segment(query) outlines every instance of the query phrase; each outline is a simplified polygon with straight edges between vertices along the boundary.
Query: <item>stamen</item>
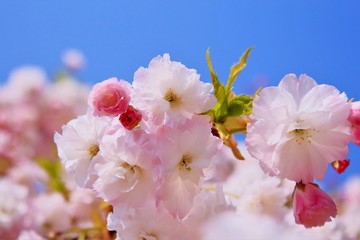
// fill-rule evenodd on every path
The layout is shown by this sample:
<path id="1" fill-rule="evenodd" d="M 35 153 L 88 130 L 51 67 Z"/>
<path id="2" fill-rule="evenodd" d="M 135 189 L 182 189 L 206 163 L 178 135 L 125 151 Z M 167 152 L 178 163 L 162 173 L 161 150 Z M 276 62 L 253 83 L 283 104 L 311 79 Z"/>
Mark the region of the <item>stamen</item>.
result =
<path id="1" fill-rule="evenodd" d="M 171 88 L 167 91 L 167 92 L 164 97 L 165 100 L 169 102 L 171 107 L 175 107 L 179 105 L 180 103 L 181 105 L 181 100 L 178 95 L 177 96 Z"/>
<path id="2" fill-rule="evenodd" d="M 136 165 L 132 165 L 128 164 L 130 163 L 124 162 L 121 164 L 121 168 L 122 167 L 127 170 L 128 170 L 133 174 L 137 171 L 135 170 L 139 170 L 140 168 L 140 167 Z"/>
<path id="3" fill-rule="evenodd" d="M 178 166 L 179 170 L 184 170 L 191 171 L 191 169 L 190 165 L 192 161 L 192 157 L 187 155 L 183 155 L 183 156 L 179 163 L 178 162 Z"/>
<path id="4" fill-rule="evenodd" d="M 88 152 L 91 157 L 90 160 L 94 159 L 92 158 L 94 157 L 98 154 L 99 150 L 99 146 L 95 144 L 91 145 L 88 149 Z"/>
<path id="5" fill-rule="evenodd" d="M 312 142 L 311 138 L 313 133 L 319 132 L 320 131 L 315 129 L 315 128 L 312 128 L 308 129 L 296 129 L 290 132 L 295 138 L 295 142 L 299 144 L 300 145 L 305 142 L 311 144 Z"/>

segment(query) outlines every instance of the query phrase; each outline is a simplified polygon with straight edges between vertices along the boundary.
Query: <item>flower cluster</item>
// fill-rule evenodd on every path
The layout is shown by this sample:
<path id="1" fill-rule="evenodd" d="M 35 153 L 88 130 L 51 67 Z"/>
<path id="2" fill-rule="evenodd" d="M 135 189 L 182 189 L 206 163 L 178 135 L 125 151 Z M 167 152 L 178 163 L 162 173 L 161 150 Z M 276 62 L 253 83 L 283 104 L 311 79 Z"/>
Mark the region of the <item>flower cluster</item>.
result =
<path id="1" fill-rule="evenodd" d="M 256 239 L 273 238 L 281 239 L 298 238 L 326 238 L 339 229 L 340 238 L 354 238 L 360 233 L 359 227 L 350 230 L 346 227 L 347 211 L 339 212 L 333 199 L 313 182 L 323 178 L 330 162 L 339 173 L 345 170 L 349 162 L 345 159 L 348 152 L 347 144 L 357 135 L 353 133 L 358 127 L 358 108 L 333 86 L 319 85 L 311 78 L 305 75 L 296 76 L 292 74 L 286 75 L 277 87 L 268 87 L 258 91 L 253 96 L 235 95 L 232 91 L 232 84 L 245 66 L 251 49 L 248 49 L 238 63 L 232 66 L 227 84 L 223 86 L 215 73 L 208 52 L 207 57 L 212 84 L 202 82 L 195 70 L 189 69 L 179 62 L 171 61 L 168 54 L 154 58 L 147 68 L 141 67 L 135 72 L 132 84 L 114 77 L 96 84 L 89 93 L 87 113 L 72 120 L 62 128 L 62 132 L 54 134 L 58 152 L 65 169 L 75 180 L 79 187 L 89 190 L 113 207 L 108 216 L 108 229 L 116 232 L 117 239 L 219 239 L 252 238 Z M 293 223 L 302 224 L 307 228 L 318 227 L 333 219 L 338 214 L 342 215 L 323 233 L 316 230 L 305 231 Z M 245 146 L 238 147 L 233 133 L 246 133 Z M 264 231 L 254 231 L 250 224 L 259 225 Z M 339 202 L 347 209 L 348 202 L 340 198 Z M 293 208 L 293 220 L 288 219 Z"/>
<path id="2" fill-rule="evenodd" d="M 53 139 L 54 131 L 59 131 L 62 125 L 76 116 L 86 111 L 86 99 L 90 89 L 84 85 L 79 83 L 70 75 L 62 74 L 55 82 L 50 82 L 42 69 L 34 66 L 16 68 L 11 74 L 6 84 L 0 88 L 0 211 L 0 239 L 21 239 L 25 240 L 46 239 L 67 239 L 84 234 L 83 228 L 89 230 L 88 236 L 97 236 L 97 225 L 93 220 L 96 215 L 99 221 L 105 222 L 105 215 L 100 208 L 102 201 L 94 197 L 91 191 L 77 188 L 72 179 L 62 172 L 62 168 L 57 156 L 56 149 Z"/>
<path id="3" fill-rule="evenodd" d="M 222 145 L 222 141 L 211 133 L 212 125 L 210 117 L 198 115 L 211 109 L 217 101 L 211 93 L 213 89 L 211 84 L 201 82 L 198 74 L 180 63 L 171 61 L 168 54 L 152 59 L 148 68 L 141 68 L 136 72 L 132 85 L 122 80 L 111 78 L 95 85 L 89 94 L 88 113 L 71 121 L 63 127 L 62 134 L 55 134 L 59 155 L 66 169 L 75 179 L 78 185 L 92 191 L 112 206 L 113 211 L 108 217 L 108 228 L 116 231 L 119 238 L 124 239 L 196 239 L 198 235 L 196 225 L 200 225 L 203 221 L 218 212 L 227 210 L 229 206 L 225 201 L 222 191 L 212 192 L 206 191 L 202 185 L 206 178 L 205 171 L 212 163 Z M 199 211 L 205 208 L 209 211 Z"/>

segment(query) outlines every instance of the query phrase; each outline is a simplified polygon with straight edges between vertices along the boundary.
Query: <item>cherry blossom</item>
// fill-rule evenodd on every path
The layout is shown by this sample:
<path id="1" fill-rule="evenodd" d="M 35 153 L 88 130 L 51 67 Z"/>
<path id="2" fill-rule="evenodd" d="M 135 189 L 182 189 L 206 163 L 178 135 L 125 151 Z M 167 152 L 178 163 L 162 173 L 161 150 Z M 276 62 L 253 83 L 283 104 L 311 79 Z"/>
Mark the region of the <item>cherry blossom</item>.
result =
<path id="1" fill-rule="evenodd" d="M 57 145 L 59 157 L 63 163 L 66 170 L 73 175 L 77 184 L 82 187 L 86 186 L 91 177 L 91 167 L 99 156 L 100 147 L 99 149 L 100 140 L 105 133 L 111 121 L 111 119 L 105 117 L 97 118 L 90 114 L 86 114 L 72 120 L 62 128 L 62 134 L 56 133 L 54 139 Z"/>
<path id="2" fill-rule="evenodd" d="M 352 134 L 353 138 L 352 140 L 356 145 L 360 146 L 360 101 L 355 102 L 351 103 L 351 109 L 350 114 L 348 120 L 351 122 L 352 126 Z"/>
<path id="3" fill-rule="evenodd" d="M 249 125 L 245 141 L 249 152 L 255 158 L 259 160 L 263 169 L 271 175 L 275 175 L 292 180 L 305 183 L 311 182 L 315 179 L 320 180 L 324 177 L 329 163 L 339 159 L 345 159 L 348 152 L 347 145 L 351 139 L 350 130 L 350 124 L 347 119 L 350 112 L 350 106 L 344 93 L 340 93 L 335 87 L 328 85 L 318 85 L 312 78 L 301 74 L 299 78 L 292 74 L 288 74 L 281 81 L 278 87 L 268 87 L 263 89 L 253 102 L 253 110 L 250 117 L 252 121 Z"/>
<path id="4" fill-rule="evenodd" d="M 163 184 L 159 192 L 160 199 L 169 211 L 173 214 L 183 218 L 191 208 L 195 196 L 200 190 L 199 185 L 200 181 L 204 176 L 204 170 L 210 165 L 212 157 L 216 154 L 221 145 L 220 140 L 211 134 L 211 125 L 208 117 L 202 116 L 198 116 L 179 125 L 174 128 L 165 127 L 159 130 L 158 134 L 159 142 L 159 156 L 161 160 L 161 173 Z"/>
<path id="5" fill-rule="evenodd" d="M 93 112 L 95 116 L 117 116 L 122 113 L 127 109 L 130 99 L 131 87 L 129 83 L 123 80 L 119 80 L 116 78 L 111 78 L 106 80 L 95 85 L 90 93 L 89 98 L 89 105 L 93 108 Z"/>
<path id="6" fill-rule="evenodd" d="M 102 140 L 100 146 L 102 150 L 101 154 L 103 161 L 96 164 L 95 169 L 98 177 L 93 186 L 98 195 L 108 202 L 114 205 L 121 203 L 128 206 L 141 206 L 144 202 L 144 198 L 151 198 L 155 193 L 155 188 L 156 174 L 154 173 L 158 160 L 157 156 L 152 153 L 156 149 L 155 142 L 141 129 L 131 132 L 120 129 L 112 135 L 106 135 Z"/>
<path id="7" fill-rule="evenodd" d="M 168 213 L 163 209 L 159 209 L 148 207 L 146 208 L 142 208 L 129 211 L 125 214 L 121 211 L 117 211 L 117 208 L 114 209 L 114 212 L 109 214 L 108 221 L 108 227 L 109 229 L 117 231 L 117 239 L 125 240 L 140 239 L 156 240 L 161 239 L 168 240 L 175 239 L 182 240 L 186 240 L 190 239 L 187 232 L 185 227 L 179 220 L 174 218 Z"/>
<path id="8" fill-rule="evenodd" d="M 352 125 L 356 127 L 360 127 L 360 101 L 356 101 L 358 102 L 352 102 L 351 105 L 351 109 L 350 113 L 349 118 L 348 118 Z"/>
<path id="9" fill-rule="evenodd" d="M 184 65 L 178 62 L 171 61 L 169 54 L 164 54 L 163 56 L 159 56 L 151 60 L 148 68 L 140 68 L 135 72 L 133 84 L 134 92 L 133 100 L 135 105 L 149 117 L 157 119 L 164 119 L 171 118 L 172 121 L 182 121 L 183 117 L 189 119 L 195 114 L 205 112 L 214 106 L 216 101 L 214 96 L 211 93 L 213 90 L 212 84 L 201 82 L 200 77 L 195 70 L 186 68 Z"/>
<path id="10" fill-rule="evenodd" d="M 27 188 L 16 183 L 6 178 L 2 178 L 4 179 L 0 179 L 0 194 L 1 198 L 0 205 L 0 233 L 4 229 L 11 229 L 16 225 L 21 222 L 21 220 L 24 216 L 27 210 L 28 206 L 25 200 L 28 196 L 28 190 Z"/>
<path id="11" fill-rule="evenodd" d="M 34 199 L 32 204 L 33 208 L 33 215 L 32 224 L 34 229 L 39 233 L 45 235 L 50 231 L 57 232 L 62 232 L 70 229 L 71 224 L 71 220 L 70 213 L 67 207 L 67 203 L 62 195 L 58 193 L 51 193 L 47 194 L 43 194 L 38 196 Z"/>

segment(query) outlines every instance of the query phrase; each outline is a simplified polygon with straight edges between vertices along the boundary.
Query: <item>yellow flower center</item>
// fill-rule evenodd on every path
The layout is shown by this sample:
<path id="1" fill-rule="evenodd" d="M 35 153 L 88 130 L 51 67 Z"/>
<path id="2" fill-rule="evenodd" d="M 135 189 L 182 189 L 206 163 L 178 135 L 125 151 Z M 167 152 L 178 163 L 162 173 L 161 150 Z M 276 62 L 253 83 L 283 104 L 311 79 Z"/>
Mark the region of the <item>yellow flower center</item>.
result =
<path id="1" fill-rule="evenodd" d="M 88 152 L 91 157 L 90 160 L 98 154 L 99 150 L 99 146 L 95 144 L 91 145 L 88 149 Z"/>
<path id="2" fill-rule="evenodd" d="M 295 141 L 298 145 L 302 145 L 304 143 L 310 143 L 311 145 L 312 141 L 311 142 L 312 134 L 318 132 L 320 132 L 314 128 L 309 128 L 311 129 L 296 129 L 290 132 L 290 134 L 291 134 L 295 137 Z"/>
<path id="3" fill-rule="evenodd" d="M 190 165 L 192 161 L 192 157 L 188 155 L 183 155 L 181 159 L 178 164 L 178 169 L 182 171 L 186 170 L 187 171 L 191 171 L 191 169 Z"/>
<path id="4" fill-rule="evenodd" d="M 176 107 L 180 105 L 181 104 L 181 100 L 179 96 L 174 93 L 174 91 L 170 88 L 167 92 L 164 97 L 165 100 L 169 102 L 171 107 Z"/>
<path id="5" fill-rule="evenodd" d="M 135 172 L 139 171 L 142 169 L 139 166 L 135 165 L 130 165 L 129 163 L 125 162 L 124 161 L 121 165 L 121 167 L 122 167 L 130 172 L 130 173 L 135 174 Z"/>

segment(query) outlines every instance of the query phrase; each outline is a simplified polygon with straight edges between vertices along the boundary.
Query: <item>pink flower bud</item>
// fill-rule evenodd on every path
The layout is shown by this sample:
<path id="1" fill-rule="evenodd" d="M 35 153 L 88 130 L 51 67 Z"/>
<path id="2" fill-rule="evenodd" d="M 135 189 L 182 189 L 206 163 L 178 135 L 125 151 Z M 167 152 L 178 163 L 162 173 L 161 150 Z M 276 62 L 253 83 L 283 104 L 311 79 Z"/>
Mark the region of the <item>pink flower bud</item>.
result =
<path id="1" fill-rule="evenodd" d="M 89 98 L 89 105 L 93 106 L 95 116 L 117 116 L 122 113 L 127 109 L 130 99 L 130 93 L 131 85 L 127 82 L 122 80 L 118 81 L 117 78 L 111 78 L 106 80 L 95 85 L 90 93 Z"/>
<path id="2" fill-rule="evenodd" d="M 142 118 L 142 116 L 140 112 L 136 109 L 130 105 L 125 112 L 120 115 L 119 119 L 121 123 L 126 129 L 131 130 L 138 125 Z"/>
<path id="3" fill-rule="evenodd" d="M 294 201 L 293 203 L 294 207 L 293 212 L 296 224 L 301 224 L 308 228 L 320 226 L 323 226 L 325 222 L 331 221 L 331 217 L 335 217 L 337 213 L 336 205 L 332 199 L 323 191 L 316 185 L 311 183 L 307 184 L 297 183 L 294 194 Z"/>
<path id="4" fill-rule="evenodd" d="M 350 114 L 348 118 L 348 119 L 354 127 L 360 128 L 360 101 L 355 102 L 351 103 L 351 109 Z"/>

